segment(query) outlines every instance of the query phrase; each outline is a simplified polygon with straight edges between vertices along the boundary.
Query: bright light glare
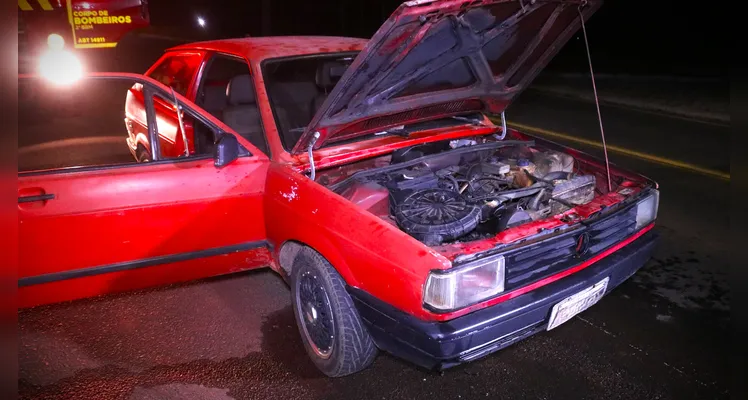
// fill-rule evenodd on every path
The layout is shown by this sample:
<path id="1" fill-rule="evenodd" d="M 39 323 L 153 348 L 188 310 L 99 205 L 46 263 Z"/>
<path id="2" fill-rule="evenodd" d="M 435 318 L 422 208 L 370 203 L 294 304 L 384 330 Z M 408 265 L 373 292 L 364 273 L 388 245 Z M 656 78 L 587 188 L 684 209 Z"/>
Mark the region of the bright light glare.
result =
<path id="1" fill-rule="evenodd" d="M 204 28 L 206 26 L 206 22 L 205 19 L 199 16 L 198 15 L 197 20 L 199 26 Z"/>
<path id="2" fill-rule="evenodd" d="M 50 49 L 61 50 L 63 49 L 64 45 L 64 40 L 62 36 L 58 34 L 54 33 L 48 36 L 47 43 Z"/>
<path id="3" fill-rule="evenodd" d="M 42 76 L 55 84 L 64 85 L 72 84 L 82 77 L 83 73 L 83 67 L 79 59 L 69 51 L 51 49 L 40 56 L 39 72 Z"/>

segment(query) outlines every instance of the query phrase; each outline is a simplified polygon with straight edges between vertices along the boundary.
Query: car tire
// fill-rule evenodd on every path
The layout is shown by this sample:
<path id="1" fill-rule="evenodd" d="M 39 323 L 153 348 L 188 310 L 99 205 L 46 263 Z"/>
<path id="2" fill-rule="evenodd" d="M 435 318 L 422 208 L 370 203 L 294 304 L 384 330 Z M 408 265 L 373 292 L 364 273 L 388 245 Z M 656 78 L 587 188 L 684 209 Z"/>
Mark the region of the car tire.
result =
<path id="1" fill-rule="evenodd" d="M 324 257 L 310 248 L 302 248 L 294 259 L 290 279 L 293 309 L 297 325 L 306 351 L 316 366 L 326 375 L 332 377 L 344 376 L 363 370 L 373 362 L 378 352 L 377 348 L 363 324 L 350 296 L 346 291 L 343 279 Z"/>

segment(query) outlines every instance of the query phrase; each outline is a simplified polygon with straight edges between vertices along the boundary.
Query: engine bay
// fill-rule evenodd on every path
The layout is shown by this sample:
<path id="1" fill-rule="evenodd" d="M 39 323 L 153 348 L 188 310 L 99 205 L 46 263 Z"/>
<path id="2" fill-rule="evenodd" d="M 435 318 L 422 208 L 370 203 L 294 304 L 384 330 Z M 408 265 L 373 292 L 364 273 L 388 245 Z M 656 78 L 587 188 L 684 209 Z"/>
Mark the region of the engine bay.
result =
<path id="1" fill-rule="evenodd" d="M 535 147 L 532 141 L 498 141 L 483 137 L 427 143 L 397 150 L 388 156 L 368 161 L 370 167 L 348 174 L 333 173 L 322 174 L 320 182 L 354 203 L 396 225 L 411 236 L 428 245 L 470 241 L 493 236 L 504 230 L 566 211 L 576 206 L 590 202 L 596 194 L 596 175 L 581 172 L 574 157 L 565 153 Z"/>

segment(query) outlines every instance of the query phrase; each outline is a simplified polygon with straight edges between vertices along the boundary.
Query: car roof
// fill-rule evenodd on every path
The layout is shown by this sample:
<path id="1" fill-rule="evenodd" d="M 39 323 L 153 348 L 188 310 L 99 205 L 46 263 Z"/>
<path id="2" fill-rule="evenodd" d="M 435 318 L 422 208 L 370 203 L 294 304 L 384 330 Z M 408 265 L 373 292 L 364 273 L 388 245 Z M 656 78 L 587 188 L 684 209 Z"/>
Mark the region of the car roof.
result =
<path id="1" fill-rule="evenodd" d="M 170 48 L 165 51 L 198 50 L 206 50 L 217 51 L 244 57 L 250 60 L 259 61 L 266 59 L 299 55 L 350 51 L 360 51 L 368 41 L 367 39 L 347 37 L 317 36 L 278 36 L 274 37 L 252 37 L 216 40 L 188 43 Z"/>

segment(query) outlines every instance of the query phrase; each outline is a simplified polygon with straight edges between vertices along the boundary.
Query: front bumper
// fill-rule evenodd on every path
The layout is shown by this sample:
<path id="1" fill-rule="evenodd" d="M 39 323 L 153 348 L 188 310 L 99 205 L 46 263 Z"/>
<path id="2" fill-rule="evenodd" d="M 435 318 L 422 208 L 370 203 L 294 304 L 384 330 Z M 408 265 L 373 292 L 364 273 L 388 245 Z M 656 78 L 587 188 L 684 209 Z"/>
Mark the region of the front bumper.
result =
<path id="1" fill-rule="evenodd" d="M 654 231 L 649 231 L 629 244 L 588 267 L 559 280 L 499 304 L 444 322 L 428 322 L 420 320 L 389 305 L 360 290 L 353 288 L 348 289 L 361 317 L 377 346 L 385 351 L 428 369 L 443 369 L 479 358 L 504 348 L 520 340 L 546 329 L 553 305 L 609 276 L 609 281 L 606 294 L 634 274 L 651 256 L 658 241 L 658 236 Z"/>

